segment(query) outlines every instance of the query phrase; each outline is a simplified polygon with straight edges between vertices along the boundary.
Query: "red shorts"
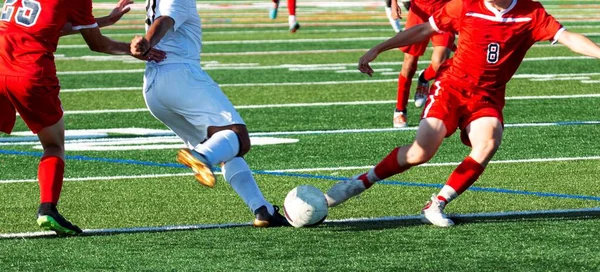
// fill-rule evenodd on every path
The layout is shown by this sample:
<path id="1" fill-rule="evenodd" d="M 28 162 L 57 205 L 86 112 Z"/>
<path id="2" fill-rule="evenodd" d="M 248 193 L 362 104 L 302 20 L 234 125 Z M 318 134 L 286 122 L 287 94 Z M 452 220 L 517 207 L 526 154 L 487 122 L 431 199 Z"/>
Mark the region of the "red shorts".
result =
<path id="1" fill-rule="evenodd" d="M 445 137 L 449 137 L 459 128 L 461 131 L 461 140 L 465 145 L 470 146 L 470 141 L 466 133 L 465 128 L 474 120 L 484 117 L 495 117 L 503 124 L 503 116 L 502 112 L 503 106 L 495 102 L 495 98 L 484 92 L 476 92 L 471 89 L 465 88 L 456 88 L 461 84 L 447 79 L 443 81 L 435 81 L 433 85 L 423 111 L 421 118 L 436 118 L 442 120 L 447 130 Z"/>
<path id="2" fill-rule="evenodd" d="M 62 118 L 63 112 L 60 100 L 58 95 L 60 88 L 57 78 L 29 78 L 0 75 L 0 131 L 7 133 L 11 132 L 14 126 L 16 119 L 16 112 L 19 112 L 21 117 L 33 133 L 37 133 L 44 128 L 55 124 Z"/>
<path id="3" fill-rule="evenodd" d="M 423 9 L 418 6 L 413 4 L 410 9 L 408 13 L 407 20 L 405 26 L 407 29 L 414 26 L 418 25 L 422 23 L 428 22 L 429 18 L 433 12 L 428 11 L 431 8 L 425 8 Z M 455 34 L 448 32 L 442 33 L 435 33 L 430 39 L 434 47 L 437 46 L 443 46 L 452 49 L 454 49 Z M 400 47 L 400 50 L 407 54 L 414 56 L 422 56 L 424 53 L 430 41 L 424 41 L 424 42 L 403 47 Z"/>

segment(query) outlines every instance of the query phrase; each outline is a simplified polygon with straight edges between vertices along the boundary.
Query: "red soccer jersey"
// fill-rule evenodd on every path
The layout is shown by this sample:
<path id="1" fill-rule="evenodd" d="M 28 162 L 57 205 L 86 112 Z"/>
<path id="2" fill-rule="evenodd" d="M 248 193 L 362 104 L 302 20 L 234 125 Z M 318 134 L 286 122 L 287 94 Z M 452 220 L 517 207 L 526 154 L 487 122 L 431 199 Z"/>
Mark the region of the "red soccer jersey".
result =
<path id="1" fill-rule="evenodd" d="M 515 73 L 529 48 L 537 41 L 556 40 L 564 28 L 552 16 L 548 14 L 540 3 L 530 0 L 514 0 L 509 8 L 501 12 L 492 7 L 483 0 L 453 0 L 432 15 L 429 20 L 432 27 L 438 31 L 444 31 L 459 32 L 458 48 L 454 56 L 444 64 L 441 70 L 440 79 L 448 78 L 463 83 L 467 86 L 488 91 L 494 95 L 503 106 L 505 85 Z"/>
<path id="2" fill-rule="evenodd" d="M 47 0 L 43 1 L 31 0 L 5 0 L 0 19 L 0 74 L 25 77 L 56 77 L 56 71 L 53 54 L 56 50 L 61 30 L 66 22 L 71 22 L 74 30 L 86 28 L 98 27 L 92 13 L 92 0 Z"/>
<path id="3" fill-rule="evenodd" d="M 431 14 L 436 11 L 442 8 L 445 4 L 449 2 L 451 0 L 412 0 L 414 5 L 411 5 L 411 9 L 415 8 L 415 7 L 429 14 Z M 418 13 L 416 10 L 414 11 Z"/>

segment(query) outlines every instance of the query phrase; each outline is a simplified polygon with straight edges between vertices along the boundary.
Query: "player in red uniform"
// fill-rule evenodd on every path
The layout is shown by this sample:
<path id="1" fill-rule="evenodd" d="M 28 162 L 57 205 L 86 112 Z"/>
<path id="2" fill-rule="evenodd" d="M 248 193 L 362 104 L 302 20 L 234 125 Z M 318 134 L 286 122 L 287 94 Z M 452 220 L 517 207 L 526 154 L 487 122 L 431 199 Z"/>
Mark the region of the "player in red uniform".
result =
<path id="1" fill-rule="evenodd" d="M 422 107 L 426 100 L 429 89 L 429 81 L 433 79 L 441 64 L 449 57 L 450 53 L 449 48 L 452 48 L 454 43 L 454 33 L 450 32 L 432 34 L 430 39 L 425 41 L 400 48 L 405 54 L 401 70 L 398 77 L 397 94 L 397 102 L 393 117 L 393 127 L 407 127 L 407 107 L 410 87 L 417 68 L 419 57 L 423 55 L 431 39 L 433 50 L 431 60 L 431 64 L 420 74 L 415 94 L 415 106 Z M 406 25 L 407 29 L 425 22 L 436 11 L 442 8 L 449 0 L 413 0 L 409 10 Z"/>
<path id="2" fill-rule="evenodd" d="M 471 152 L 450 176 L 446 184 L 422 210 L 423 221 L 442 227 L 454 225 L 452 221 L 443 214 L 446 205 L 473 184 L 482 173 L 500 145 L 503 132 L 503 109 L 505 101 L 505 86 L 517 69 L 528 50 L 535 42 L 553 40 L 565 45 L 574 52 L 600 58 L 600 47 L 581 34 L 569 32 L 547 13 L 540 3 L 530 0 L 453 0 L 434 14 L 427 23 L 421 24 L 398 34 L 394 37 L 372 48 L 359 60 L 359 70 L 370 75 L 374 72 L 369 65 L 381 52 L 395 48 L 425 41 L 437 32 L 458 32 L 460 36 L 458 47 L 455 56 L 444 63 L 439 71 L 425 107 L 415 140 L 412 144 L 396 148 L 371 170 L 354 178 L 334 185 L 327 193 L 328 204 L 333 207 L 362 192 L 378 181 L 403 172 L 414 166 L 427 162 L 436 153 L 444 138 L 460 129 L 462 142 L 471 148 Z"/>
<path id="3" fill-rule="evenodd" d="M 32 132 L 37 134 L 44 150 L 38 169 L 38 176 L 40 188 L 40 203 L 37 222 L 42 228 L 53 230 L 62 235 L 71 235 L 80 233 L 81 229 L 67 221 L 56 209 L 62 187 L 64 168 L 64 123 L 62 118 L 63 112 L 58 94 L 60 88 L 55 66 L 53 54 L 56 50 L 58 41 L 64 26 L 69 22 L 73 31 L 79 31 L 90 48 L 95 51 L 112 54 L 129 54 L 129 43 L 116 42 L 102 35 L 95 19 L 92 14 L 92 0 L 50 0 L 46 1 L 28 0 L 6 0 L 0 15 L 0 132 L 11 133 L 16 120 L 17 111 Z M 160 60 L 160 52 L 152 51 L 156 58 Z M 124 14 L 128 10 L 124 8 L 119 11 Z"/>
<path id="4" fill-rule="evenodd" d="M 289 30 L 291 33 L 295 33 L 300 27 L 300 26 L 296 19 L 296 0 L 287 0 L 288 14 L 289 14 L 288 19 L 289 26 Z M 273 6 L 270 10 L 270 11 L 269 15 L 270 19 L 276 19 L 278 12 L 278 11 L 280 0 L 272 0 L 273 4 Z"/>

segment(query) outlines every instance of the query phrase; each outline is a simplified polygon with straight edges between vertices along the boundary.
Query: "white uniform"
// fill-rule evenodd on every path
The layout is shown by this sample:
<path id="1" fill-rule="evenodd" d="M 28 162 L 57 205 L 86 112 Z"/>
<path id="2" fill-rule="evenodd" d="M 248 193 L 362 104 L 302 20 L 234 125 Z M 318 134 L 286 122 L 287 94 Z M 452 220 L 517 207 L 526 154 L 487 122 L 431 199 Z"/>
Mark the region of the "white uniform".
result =
<path id="1" fill-rule="evenodd" d="M 167 59 L 159 63 L 148 62 L 144 76 L 144 96 L 147 106 L 152 114 L 166 125 L 175 133 L 192 149 L 202 142 L 207 139 L 207 128 L 211 126 L 223 126 L 235 124 L 245 124 L 232 104 L 219 87 L 202 69 L 200 65 L 201 39 L 201 21 L 196 9 L 196 0 L 148 0 L 146 4 L 147 13 L 146 30 L 156 18 L 163 16 L 171 17 L 174 21 L 174 26 L 154 48 L 166 52 Z"/>

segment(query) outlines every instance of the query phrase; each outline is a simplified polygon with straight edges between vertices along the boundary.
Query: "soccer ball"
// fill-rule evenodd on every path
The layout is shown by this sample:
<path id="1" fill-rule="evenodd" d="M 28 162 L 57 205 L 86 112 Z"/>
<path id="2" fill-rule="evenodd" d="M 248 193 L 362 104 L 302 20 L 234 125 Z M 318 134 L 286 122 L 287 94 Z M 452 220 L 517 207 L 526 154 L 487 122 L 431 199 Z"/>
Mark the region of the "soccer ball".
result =
<path id="1" fill-rule="evenodd" d="M 309 185 L 301 185 L 291 190 L 287 195 L 284 202 L 284 212 L 285 216 L 291 225 L 298 228 L 301 227 L 306 227 L 318 225 L 324 221 L 328 214 L 328 207 L 326 199 L 323 193 L 316 187 Z"/>

